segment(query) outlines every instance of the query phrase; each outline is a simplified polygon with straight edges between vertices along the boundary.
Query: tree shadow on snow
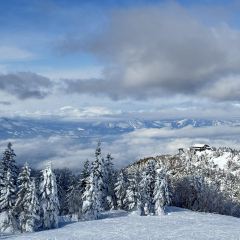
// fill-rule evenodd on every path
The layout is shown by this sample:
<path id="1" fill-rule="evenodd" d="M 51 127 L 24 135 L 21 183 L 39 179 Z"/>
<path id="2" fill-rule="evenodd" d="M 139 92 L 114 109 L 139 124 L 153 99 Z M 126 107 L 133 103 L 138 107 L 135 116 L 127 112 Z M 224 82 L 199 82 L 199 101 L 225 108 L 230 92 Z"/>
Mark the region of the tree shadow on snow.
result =
<path id="1" fill-rule="evenodd" d="M 100 219 L 114 218 L 125 217 L 128 215 L 128 212 L 127 212 L 123 210 L 114 210 L 110 211 L 102 212 L 99 218 Z"/>
<path id="2" fill-rule="evenodd" d="M 167 214 L 177 212 L 183 212 L 190 211 L 190 210 L 183 208 L 176 207 L 170 206 L 172 207 L 166 207 L 165 210 L 166 215 Z"/>
<path id="3" fill-rule="evenodd" d="M 74 221 L 73 220 L 69 221 L 63 222 L 65 221 L 61 222 L 59 222 L 58 228 L 61 228 L 66 226 L 77 222 L 78 221 Z"/>
<path id="4" fill-rule="evenodd" d="M 8 233 L 10 234 L 6 234 L 2 233 L 0 234 L 0 238 L 1 240 L 4 239 L 10 239 L 15 237 L 15 234 L 11 233 L 13 234 Z"/>

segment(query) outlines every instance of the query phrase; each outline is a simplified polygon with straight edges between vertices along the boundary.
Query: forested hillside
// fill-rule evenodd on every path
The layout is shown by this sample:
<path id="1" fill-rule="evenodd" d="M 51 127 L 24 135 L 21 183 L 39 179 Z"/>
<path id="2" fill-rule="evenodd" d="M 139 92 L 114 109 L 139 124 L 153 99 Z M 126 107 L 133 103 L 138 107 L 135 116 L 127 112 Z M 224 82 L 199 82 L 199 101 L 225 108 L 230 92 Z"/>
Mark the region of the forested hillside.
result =
<path id="1" fill-rule="evenodd" d="M 30 232 L 59 227 L 59 216 L 67 216 L 73 220 L 82 221 L 100 219 L 104 211 L 115 210 L 124 210 L 128 212 L 133 212 L 140 216 L 164 215 L 167 206 L 174 206 L 199 211 L 223 214 L 240 217 L 240 152 L 229 148 L 212 148 L 202 151 L 190 149 L 180 149 L 177 155 L 164 155 L 142 159 L 120 170 L 114 169 L 114 160 L 110 153 L 103 157 L 100 141 L 95 151 L 95 159 L 85 161 L 83 169 L 78 173 L 66 168 L 53 170 L 53 166 L 49 163 L 43 171 L 31 170 L 27 163 L 21 167 L 16 164 L 17 157 L 10 142 L 3 154 L 0 167 L 0 231 L 5 232 Z"/>

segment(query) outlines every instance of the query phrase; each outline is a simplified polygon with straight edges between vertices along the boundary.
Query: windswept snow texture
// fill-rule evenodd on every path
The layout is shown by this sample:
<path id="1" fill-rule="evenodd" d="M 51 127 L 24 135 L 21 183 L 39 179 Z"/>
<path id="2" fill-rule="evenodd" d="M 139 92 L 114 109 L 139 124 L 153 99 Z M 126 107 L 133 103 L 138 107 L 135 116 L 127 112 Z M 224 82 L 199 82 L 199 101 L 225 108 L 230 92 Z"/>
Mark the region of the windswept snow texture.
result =
<path id="1" fill-rule="evenodd" d="M 169 207 L 167 210 L 167 215 L 161 216 L 151 216 L 145 217 L 127 213 L 123 211 L 113 211 L 103 214 L 103 218 L 99 220 L 82 222 L 77 222 L 64 225 L 58 229 L 26 234 L 12 235 L 7 235 L 0 237 L 1 239 L 18 240 L 129 240 L 167 240 L 171 239 L 194 240 L 225 240 L 223 239 L 234 240 L 240 239 L 240 219 L 232 217 L 214 214 L 192 212 L 192 211 L 174 207 Z"/>

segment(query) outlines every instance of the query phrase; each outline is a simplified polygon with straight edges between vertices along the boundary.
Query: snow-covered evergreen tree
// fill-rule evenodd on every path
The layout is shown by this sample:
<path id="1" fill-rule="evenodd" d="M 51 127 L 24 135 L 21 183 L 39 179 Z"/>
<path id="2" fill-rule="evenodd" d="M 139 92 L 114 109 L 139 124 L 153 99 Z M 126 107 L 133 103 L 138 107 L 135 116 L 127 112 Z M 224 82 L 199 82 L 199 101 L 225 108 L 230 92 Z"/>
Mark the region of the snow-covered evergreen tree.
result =
<path id="1" fill-rule="evenodd" d="M 117 178 L 117 180 L 115 184 L 115 193 L 117 200 L 117 207 L 120 209 L 125 209 L 125 203 L 127 187 L 128 187 L 126 173 L 125 174 L 124 170 L 121 170 L 118 175 Z"/>
<path id="2" fill-rule="evenodd" d="M 73 174 L 71 170 L 67 168 L 62 168 L 64 169 L 54 169 L 54 172 L 56 177 L 58 192 L 59 205 L 60 207 L 59 213 L 60 215 L 64 215 L 69 214 L 68 208 L 68 204 L 67 195 L 69 192 L 70 187 L 75 180 L 76 180 L 76 176 Z"/>
<path id="3" fill-rule="evenodd" d="M 10 171 L 12 175 L 16 182 L 18 171 L 18 169 L 16 165 L 15 159 L 16 155 L 13 149 L 12 148 L 12 144 L 9 142 L 6 149 L 3 153 L 3 154 L 0 165 L 0 170 L 1 176 L 0 174 L 1 179 L 6 175 L 7 171 Z"/>
<path id="4" fill-rule="evenodd" d="M 8 231 L 12 232 L 17 230 L 17 226 L 16 215 L 14 209 L 14 207 L 16 199 L 16 186 L 17 174 L 18 170 L 15 161 L 15 154 L 11 143 L 8 143 L 7 149 L 3 152 L 3 156 L 0 163 L 0 212 L 2 220 L 2 221 L 0 225 L 0 231 Z"/>
<path id="5" fill-rule="evenodd" d="M 111 155 L 112 154 L 108 154 L 104 162 L 104 171 L 103 178 L 105 193 L 105 201 L 106 205 L 107 205 L 105 209 L 107 210 L 110 209 L 114 209 L 116 206 L 116 198 L 114 190 L 115 178 L 115 174 L 113 166 L 113 159 Z"/>
<path id="6" fill-rule="evenodd" d="M 14 180 L 12 175 L 10 171 L 7 171 L 6 178 L 5 180 L 4 178 L 4 184 L 3 182 L 2 189 L 0 199 L 0 208 L 1 212 L 11 210 L 13 210 L 14 204 L 15 206 L 16 196 L 16 188 L 14 184 Z"/>
<path id="7" fill-rule="evenodd" d="M 94 182 L 95 194 L 100 204 L 100 209 L 103 210 L 105 209 L 107 205 L 106 200 L 106 187 L 104 184 L 104 160 L 101 155 L 101 144 L 99 141 L 95 152 L 95 160 L 92 164 L 91 173 L 92 171 Z"/>
<path id="8" fill-rule="evenodd" d="M 77 183 L 76 189 L 77 188 L 76 200 L 76 204 L 78 204 L 78 219 L 81 219 L 83 214 L 82 211 L 83 199 L 83 195 L 86 188 L 88 179 L 91 173 L 91 169 L 89 160 L 86 160 L 84 163 L 83 168 L 80 175 L 80 179 Z"/>
<path id="9" fill-rule="evenodd" d="M 85 189 L 86 185 L 87 179 L 90 175 L 91 171 L 90 163 L 89 160 L 86 160 L 84 163 L 83 168 L 80 175 L 80 185 L 81 189 Z"/>
<path id="10" fill-rule="evenodd" d="M 42 224 L 44 229 L 46 229 L 57 228 L 58 226 L 59 203 L 57 192 L 57 187 L 55 175 L 50 164 L 47 168 L 42 171 L 42 180 L 40 184 L 40 201 L 42 220 Z"/>
<path id="11" fill-rule="evenodd" d="M 77 214 L 78 216 L 82 204 L 81 193 L 81 189 L 79 189 L 79 184 L 77 178 L 73 178 L 71 183 L 67 191 L 66 199 L 68 211 L 68 215 L 69 213 L 71 217 L 75 214 Z"/>
<path id="12" fill-rule="evenodd" d="M 11 170 L 8 170 L 5 177 L 4 182 L 2 185 L 1 193 L 0 198 L 0 211 L 1 209 L 0 216 L 1 221 L 0 226 L 0 231 L 3 232 L 13 232 L 17 230 L 17 224 L 16 215 L 14 211 L 14 206 L 16 198 L 16 188 L 14 184 L 14 180 L 10 171 Z"/>
<path id="13" fill-rule="evenodd" d="M 171 202 L 171 195 L 170 191 L 167 177 L 166 172 L 164 169 L 158 169 L 156 172 L 156 178 L 154 190 L 154 205 L 155 215 L 160 215 L 164 214 L 165 206 L 169 205 Z"/>
<path id="14" fill-rule="evenodd" d="M 153 203 L 154 196 L 155 178 L 155 173 L 156 175 L 155 168 L 155 161 L 151 160 L 152 161 L 149 161 L 146 167 L 143 172 L 142 177 L 142 179 L 140 183 L 141 205 L 145 206 L 144 207 L 144 214 L 147 215 L 153 215 L 154 213 L 154 201 Z"/>
<path id="15" fill-rule="evenodd" d="M 11 143 L 9 143 L 6 150 L 4 151 L 2 159 L 0 165 L 0 212 L 1 212 L 12 209 L 15 203 L 16 197 L 16 190 L 17 170 L 18 172 L 17 167 L 15 161 L 15 154 Z"/>
<path id="16" fill-rule="evenodd" d="M 99 213 L 101 210 L 101 199 L 99 199 L 99 193 L 97 178 L 95 177 L 93 171 L 87 179 L 85 190 L 83 194 L 83 198 L 82 215 L 83 219 L 87 220 L 91 220 L 98 219 L 99 217 Z"/>
<path id="17" fill-rule="evenodd" d="M 35 181 L 33 178 L 30 183 L 29 187 L 25 193 L 22 204 L 22 210 L 19 214 L 18 219 L 19 217 L 19 225 L 21 232 L 32 232 L 37 231 L 40 223 L 40 209 L 39 202 L 36 189 Z"/>
<path id="18" fill-rule="evenodd" d="M 25 199 L 25 197 L 30 188 L 31 182 L 30 176 L 31 172 L 31 170 L 28 165 L 26 162 L 20 173 L 19 174 L 17 181 L 18 188 L 17 197 L 16 201 L 15 208 L 17 215 L 18 215 L 24 211 Z"/>
<path id="19" fill-rule="evenodd" d="M 37 230 L 39 222 L 39 204 L 36 190 L 35 181 L 30 179 L 31 169 L 27 166 L 29 165 L 25 164 L 20 173 L 18 177 L 18 187 L 17 198 L 15 208 L 15 210 L 19 220 L 19 227 L 21 232 L 32 232 L 36 230 Z"/>
<path id="20" fill-rule="evenodd" d="M 139 186 L 140 180 L 139 172 L 137 171 L 130 175 L 128 179 L 128 183 L 129 183 L 127 188 L 124 203 L 129 211 L 139 211 L 140 216 L 141 215 L 143 214 L 142 211 L 143 211 L 141 205 L 141 198 Z"/>

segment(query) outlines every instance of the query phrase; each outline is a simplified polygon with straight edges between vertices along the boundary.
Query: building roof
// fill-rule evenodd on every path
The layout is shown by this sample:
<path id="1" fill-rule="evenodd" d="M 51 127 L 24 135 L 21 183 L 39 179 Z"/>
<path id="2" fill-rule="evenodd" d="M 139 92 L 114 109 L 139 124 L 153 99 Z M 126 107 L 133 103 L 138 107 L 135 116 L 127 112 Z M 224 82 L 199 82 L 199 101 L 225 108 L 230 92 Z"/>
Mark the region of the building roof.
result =
<path id="1" fill-rule="evenodd" d="M 208 148 L 208 145 L 204 144 L 195 144 L 191 147 L 198 148 L 203 148 L 207 146 Z"/>

